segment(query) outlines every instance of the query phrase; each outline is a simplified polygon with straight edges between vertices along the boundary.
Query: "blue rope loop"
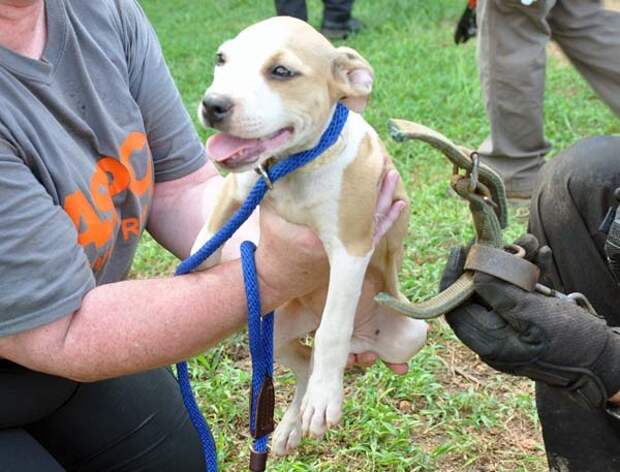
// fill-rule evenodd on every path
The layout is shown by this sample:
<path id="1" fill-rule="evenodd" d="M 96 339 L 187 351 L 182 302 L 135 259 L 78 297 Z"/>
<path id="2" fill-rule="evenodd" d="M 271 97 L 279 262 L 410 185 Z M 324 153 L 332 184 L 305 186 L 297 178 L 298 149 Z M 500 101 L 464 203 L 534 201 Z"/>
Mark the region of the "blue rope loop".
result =
<path id="1" fill-rule="evenodd" d="M 198 406 L 192 391 L 187 362 L 181 362 L 176 364 L 178 382 L 181 391 L 182 399 L 191 421 L 199 436 L 206 469 L 207 472 L 218 472 L 217 451 L 214 438 Z"/>
<path id="2" fill-rule="evenodd" d="M 248 326 L 253 367 L 252 393 L 253 405 L 257 405 L 257 396 L 266 374 L 273 378 L 273 355 L 273 312 L 262 318 L 260 311 L 260 297 L 256 299 L 248 298 Z M 259 179 L 240 208 L 220 230 L 195 253 L 180 263 L 175 272 L 177 276 L 191 273 L 224 244 L 251 215 L 269 189 L 264 179 Z M 267 172 L 269 180 L 273 183 L 310 162 L 324 152 L 336 142 L 346 123 L 349 112 L 348 108 L 342 104 L 338 103 L 331 121 L 316 147 L 290 156 L 286 159 L 275 163 Z M 200 437 L 207 472 L 218 472 L 217 453 L 214 439 L 206 421 L 202 415 L 192 392 L 187 363 L 181 361 L 177 366 L 177 376 L 184 403 L 193 424 Z M 255 246 L 249 247 L 246 241 L 242 246 L 242 252 L 246 251 L 246 259 L 251 259 L 251 264 L 254 268 L 254 284 L 250 281 L 246 282 L 246 292 L 249 286 L 259 294 L 255 274 L 254 254 Z M 256 452 L 266 452 L 270 435 L 266 434 L 255 440 L 253 447 Z M 250 416 L 250 426 L 252 431 L 256 430 L 256 411 L 253 407 Z M 244 264 L 244 279 L 247 272 Z"/>

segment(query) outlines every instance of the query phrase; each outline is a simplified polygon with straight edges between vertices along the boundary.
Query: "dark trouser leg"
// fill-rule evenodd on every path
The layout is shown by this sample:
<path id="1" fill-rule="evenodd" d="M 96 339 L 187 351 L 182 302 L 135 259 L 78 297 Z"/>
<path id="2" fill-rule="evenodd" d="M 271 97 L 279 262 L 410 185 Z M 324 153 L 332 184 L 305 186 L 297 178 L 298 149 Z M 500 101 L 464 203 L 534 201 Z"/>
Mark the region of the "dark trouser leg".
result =
<path id="1" fill-rule="evenodd" d="M 585 294 L 597 310 L 606 317 L 611 325 L 620 327 L 620 292 L 606 263 L 603 248 L 606 236 L 597 230 L 614 200 L 613 191 L 620 186 L 620 137 L 597 137 L 582 140 L 546 164 L 537 185 L 537 190 L 532 201 L 530 231 L 538 237 L 541 243 L 550 246 L 553 252 L 555 271 L 561 285 L 557 288 L 566 292 L 581 292 Z"/>
<path id="2" fill-rule="evenodd" d="M 0 430 L 0 472 L 64 472 L 64 470 L 52 456 L 30 435 L 21 429 Z"/>
<path id="3" fill-rule="evenodd" d="M 354 0 L 324 0 L 324 23 L 333 23 L 346 24 L 350 19 Z"/>
<path id="4" fill-rule="evenodd" d="M 308 17 L 306 2 L 305 0 L 276 0 L 275 2 L 277 15 L 282 16 L 290 16 L 298 18 L 304 21 L 307 21 Z"/>
<path id="5" fill-rule="evenodd" d="M 553 250 L 555 288 L 568 292 L 578 291 L 585 294 L 598 312 L 606 317 L 611 326 L 620 326 L 620 290 L 616 285 L 604 259 L 603 245 L 606 237 L 597 230 L 613 200 L 613 190 L 620 186 L 620 137 L 599 137 L 582 140 L 545 165 L 532 201 L 530 231 L 538 237 L 541 243 L 549 245 Z M 588 411 L 575 404 L 560 391 L 537 383 L 537 405 L 551 470 L 587 472 L 620 470 L 620 424 L 605 413 Z"/>
<path id="6" fill-rule="evenodd" d="M 69 380 L 32 371 L 6 360 L 0 360 L 0 431 L 15 428 L 20 429 L 23 425 L 33 423 L 50 415 L 71 398 L 78 389 L 79 384 Z"/>
<path id="7" fill-rule="evenodd" d="M 168 369 L 163 369 L 87 384 L 79 384 L 54 377 L 34 373 L 16 365 L 5 362 L 0 364 L 0 407 L 9 405 L 18 411 L 13 416 L 9 410 L 0 410 L 2 421 L 6 424 L 24 423 L 21 428 L 27 433 L 62 466 L 69 471 L 91 472 L 98 471 L 132 472 L 137 471 L 164 472 L 171 471 L 190 472 L 204 470 L 204 461 L 198 437 L 184 407 L 176 380 Z M 33 405 L 30 409 L 20 408 L 21 403 L 6 403 L 20 392 Z M 0 434 L 0 452 L 3 446 L 3 438 Z M 15 468 L 10 472 L 29 469 Z M 16 426 L 8 426 L 2 433 Z M 38 468 L 42 471 L 55 469 Z"/>

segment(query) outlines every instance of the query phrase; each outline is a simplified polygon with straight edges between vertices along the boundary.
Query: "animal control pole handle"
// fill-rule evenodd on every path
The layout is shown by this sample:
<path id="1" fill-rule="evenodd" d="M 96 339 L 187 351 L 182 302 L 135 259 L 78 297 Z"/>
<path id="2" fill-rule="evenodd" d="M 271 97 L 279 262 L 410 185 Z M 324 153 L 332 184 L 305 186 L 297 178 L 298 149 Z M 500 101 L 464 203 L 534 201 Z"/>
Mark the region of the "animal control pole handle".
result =
<path id="1" fill-rule="evenodd" d="M 451 186 L 459 196 L 468 202 L 476 234 L 475 243 L 469 252 L 464 273 L 450 286 L 434 297 L 421 303 L 412 304 L 386 293 L 380 293 L 374 298 L 377 302 L 410 317 L 420 319 L 431 319 L 442 315 L 454 309 L 468 299 L 474 292 L 474 271 L 484 272 L 511 283 L 529 291 L 535 290 L 539 275 L 539 268 L 522 258 L 526 252 L 516 246 L 504 246 L 502 231 L 507 225 L 507 200 L 502 179 L 492 169 L 480 164 L 477 153 L 468 154 L 442 134 L 416 123 L 403 120 L 391 120 L 389 124 L 392 137 L 399 142 L 415 139 L 425 142 L 439 150 L 450 160 L 454 167 Z M 461 174 L 460 170 L 465 170 L 465 175 Z"/>

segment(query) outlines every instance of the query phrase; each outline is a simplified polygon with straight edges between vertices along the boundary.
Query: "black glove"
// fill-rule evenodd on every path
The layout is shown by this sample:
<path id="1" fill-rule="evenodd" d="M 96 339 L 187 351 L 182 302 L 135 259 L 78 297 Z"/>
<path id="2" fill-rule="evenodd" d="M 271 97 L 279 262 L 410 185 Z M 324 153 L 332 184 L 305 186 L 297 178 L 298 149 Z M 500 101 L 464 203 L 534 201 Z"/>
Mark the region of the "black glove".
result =
<path id="1" fill-rule="evenodd" d="M 477 32 L 475 3 L 469 1 L 465 10 L 458 22 L 456 28 L 454 35 L 454 40 L 457 45 L 465 42 L 472 37 L 475 37 Z"/>
<path id="2" fill-rule="evenodd" d="M 549 297 L 536 293 L 530 293 L 493 277 L 479 273 L 475 275 L 476 296 L 472 300 L 446 315 L 446 319 L 461 341 L 480 356 L 483 361 L 495 369 L 510 374 L 523 376 L 565 389 L 574 399 L 591 408 L 605 407 L 608 398 L 620 391 L 620 336 L 603 321 L 571 302 Z M 460 262 L 464 260 L 465 249 L 452 252 L 447 269 L 442 282 L 446 283 L 457 273 Z"/>

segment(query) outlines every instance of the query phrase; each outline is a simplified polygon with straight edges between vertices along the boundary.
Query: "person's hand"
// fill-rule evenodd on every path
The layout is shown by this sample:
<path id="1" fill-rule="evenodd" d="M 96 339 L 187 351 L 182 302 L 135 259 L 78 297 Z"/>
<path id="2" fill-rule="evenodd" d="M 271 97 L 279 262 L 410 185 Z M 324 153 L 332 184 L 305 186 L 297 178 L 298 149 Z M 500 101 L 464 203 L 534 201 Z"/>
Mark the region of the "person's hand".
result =
<path id="1" fill-rule="evenodd" d="M 603 322 L 572 302 L 528 292 L 488 275 L 477 273 L 474 278 L 477 297 L 447 314 L 446 319 L 457 336 L 465 345 L 478 354 L 483 361 L 496 370 L 510 374 L 519 375 L 554 386 L 564 388 L 573 398 L 590 407 L 601 407 L 620 390 L 620 336 Z M 460 257 L 454 253 L 448 271 L 456 275 Z"/>
<path id="2" fill-rule="evenodd" d="M 471 37 L 475 37 L 477 33 L 476 16 L 476 9 L 475 2 L 469 0 L 465 10 L 457 24 L 454 35 L 454 40 L 455 44 L 466 43 Z"/>
<path id="3" fill-rule="evenodd" d="M 351 353 L 349 355 L 346 367 L 349 369 L 354 367 L 358 367 L 364 369 L 371 367 L 376 363 L 379 358 L 377 354 L 373 352 L 366 352 L 358 354 Z M 403 375 L 408 372 L 408 364 L 404 363 L 400 364 L 396 364 L 385 362 L 383 363 L 396 374 Z"/>
<path id="4" fill-rule="evenodd" d="M 328 278 L 329 270 L 329 262 L 321 241 L 309 228 L 287 222 L 268 207 L 261 207 L 260 214 L 260 239 L 256 253 L 256 264 L 261 286 L 269 288 L 284 301 L 304 295 L 315 290 L 321 282 Z"/>

